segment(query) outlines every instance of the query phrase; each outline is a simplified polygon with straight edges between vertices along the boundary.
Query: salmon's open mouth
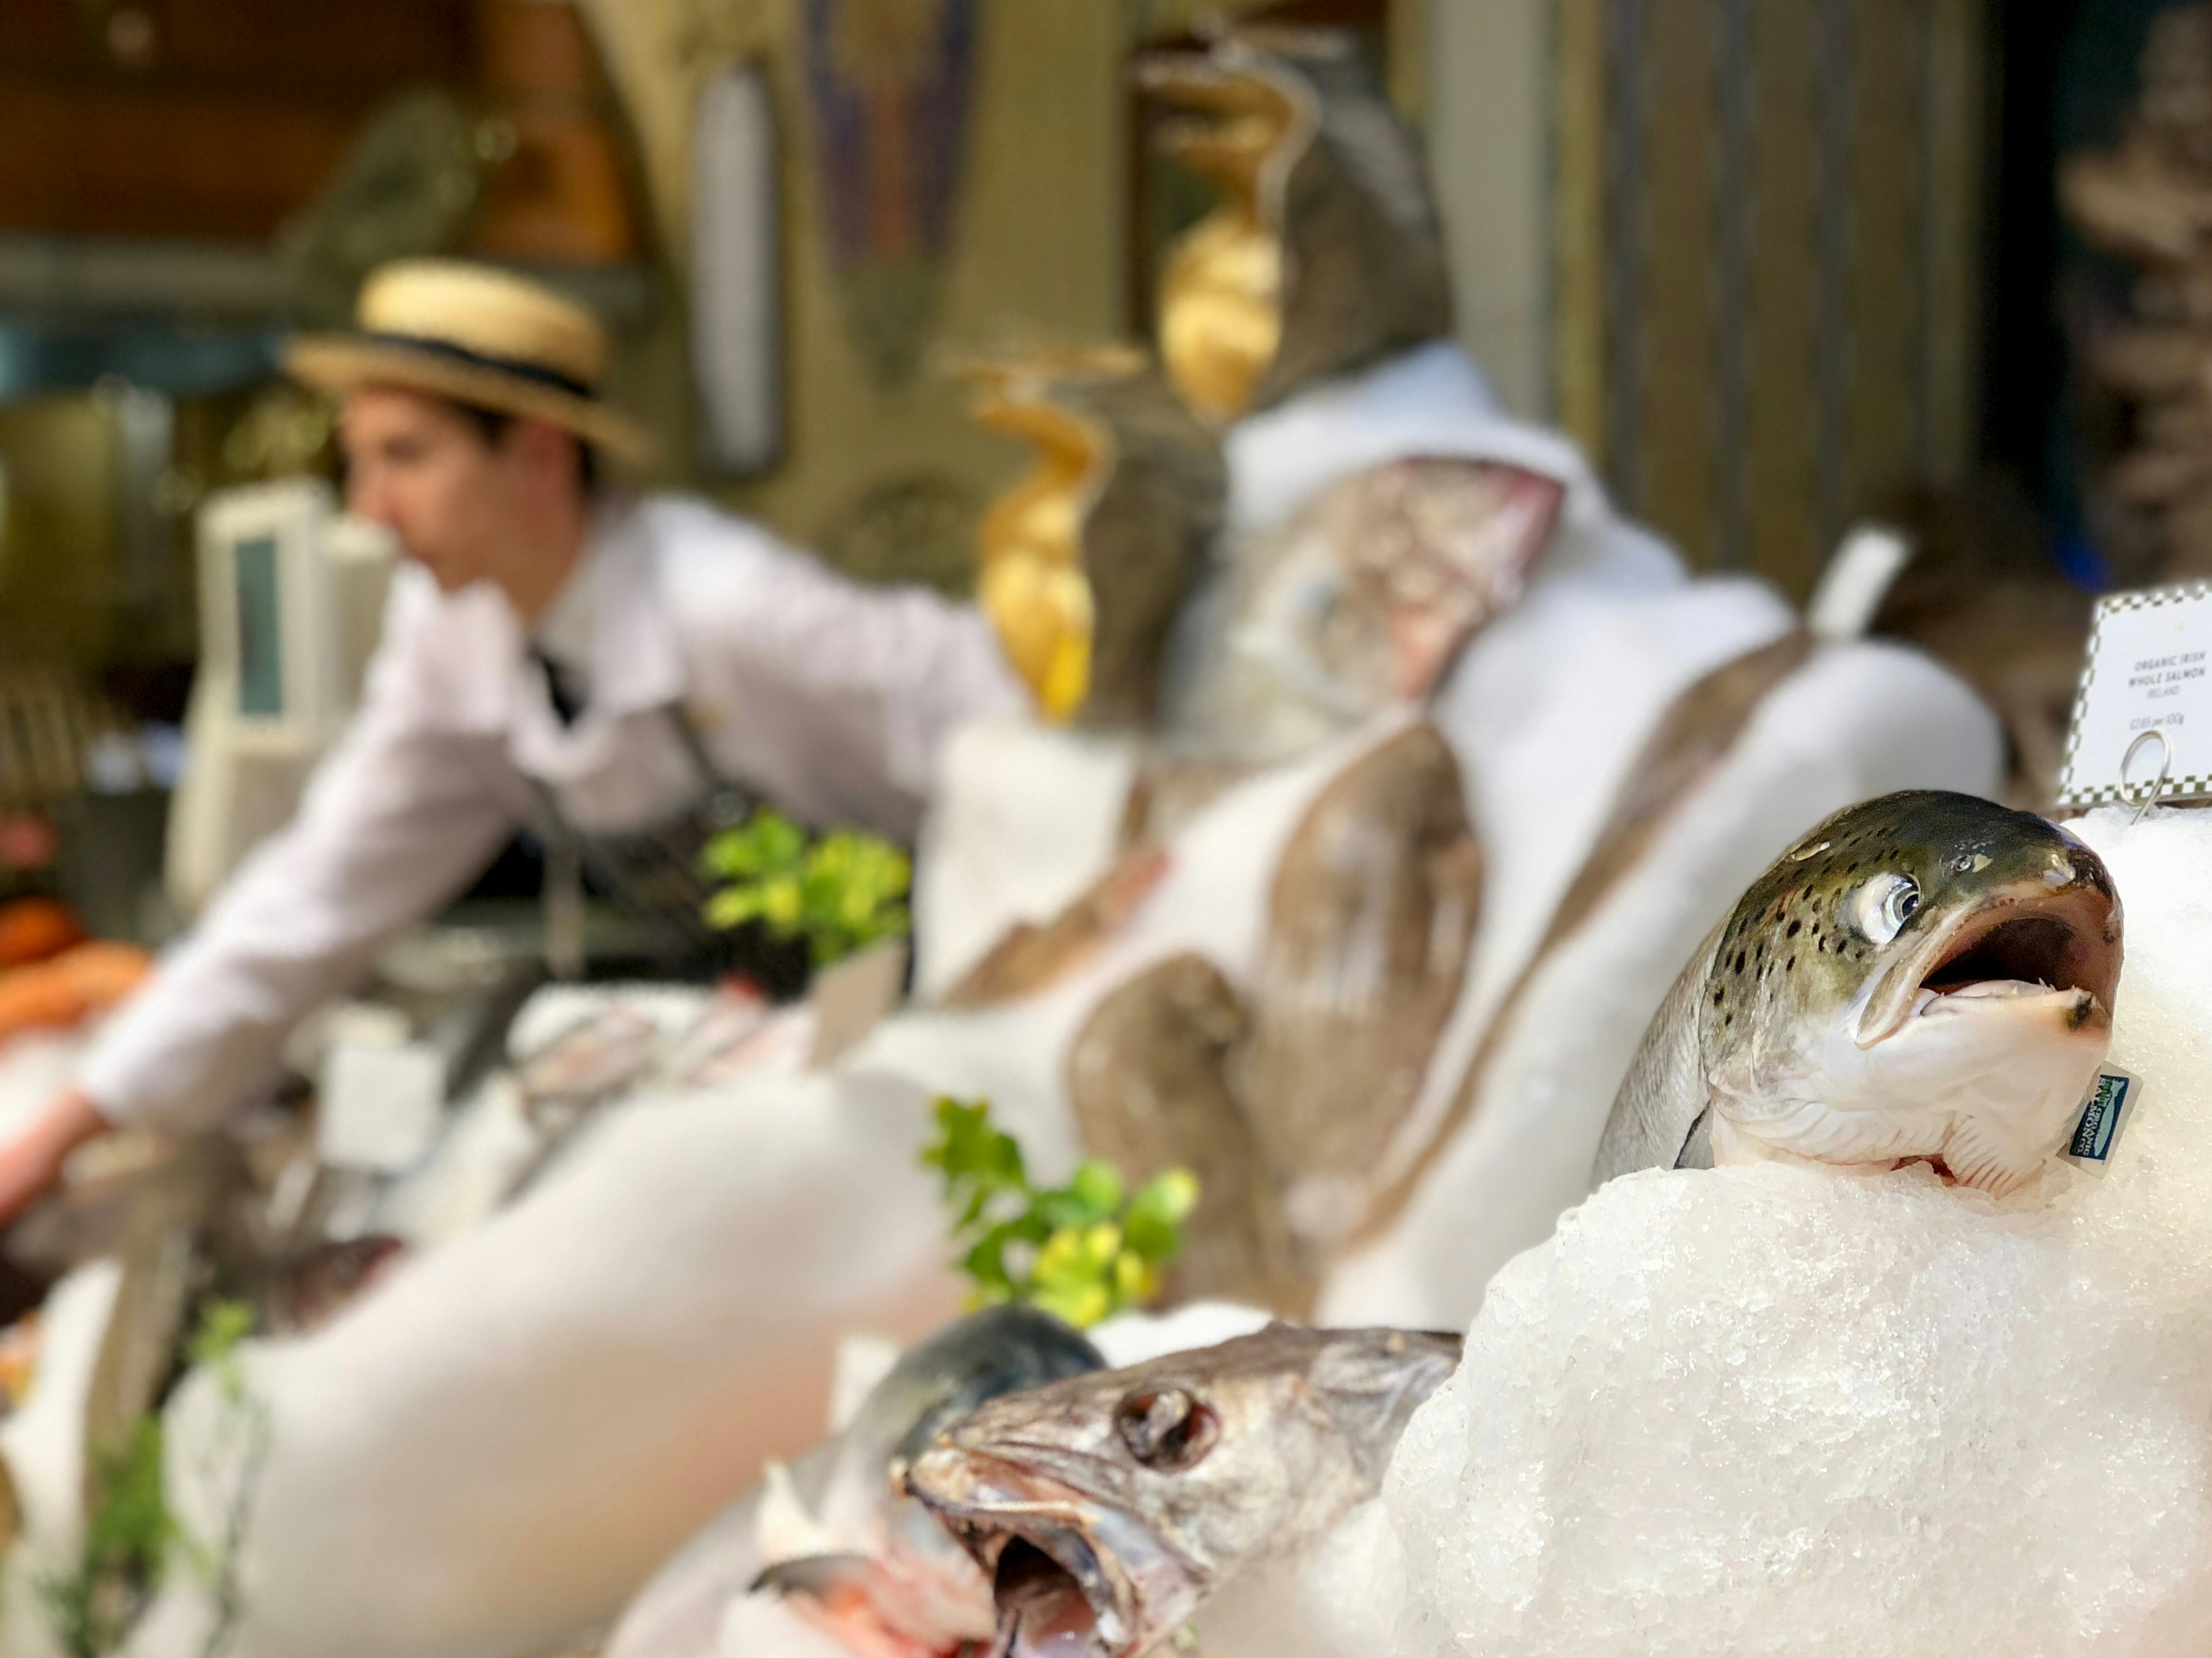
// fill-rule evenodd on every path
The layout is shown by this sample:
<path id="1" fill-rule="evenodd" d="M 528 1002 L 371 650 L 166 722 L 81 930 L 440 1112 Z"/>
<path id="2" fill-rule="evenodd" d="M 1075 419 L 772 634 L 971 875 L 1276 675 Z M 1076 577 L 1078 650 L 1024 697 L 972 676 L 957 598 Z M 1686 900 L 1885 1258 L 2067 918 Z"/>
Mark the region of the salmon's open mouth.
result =
<path id="1" fill-rule="evenodd" d="M 2009 889 L 1953 920 L 1923 946 L 1889 970 L 1861 1023 L 1858 1043 L 1863 1048 L 1898 1032 L 1911 1018 L 1965 1012 L 1976 1004 L 2049 998 L 2070 1029 L 2108 1025 L 2124 957 L 2119 908 L 2109 890 L 2093 881 L 2079 880 L 2055 892 L 2041 887 Z"/>

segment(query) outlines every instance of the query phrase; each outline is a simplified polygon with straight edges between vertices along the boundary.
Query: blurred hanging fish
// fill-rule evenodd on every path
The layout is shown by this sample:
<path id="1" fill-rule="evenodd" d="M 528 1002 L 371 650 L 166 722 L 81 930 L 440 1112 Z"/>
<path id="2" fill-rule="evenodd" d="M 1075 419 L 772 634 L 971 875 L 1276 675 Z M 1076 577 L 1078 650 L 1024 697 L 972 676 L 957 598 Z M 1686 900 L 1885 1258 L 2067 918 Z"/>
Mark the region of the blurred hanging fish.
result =
<path id="1" fill-rule="evenodd" d="M 1595 1161 L 1594 1184 L 1634 1169 L 1739 1162 L 1777 1154 L 1855 1165 L 1931 1158 L 1959 1181 L 2000 1194 L 2017 1187 L 2063 1142 L 2106 1053 L 2122 957 L 2122 910 L 2111 878 L 2096 855 L 2068 832 L 2033 815 L 1949 792 L 1913 790 L 1850 807 L 1827 819 L 1768 870 L 1703 944 L 1654 1019 L 1617 1100 Z"/>
<path id="2" fill-rule="evenodd" d="M 908 1489 L 945 1521 L 992 1578 L 998 1619 L 989 1658 L 1131 1658 L 1181 1629 L 1213 1591 L 1242 1570 L 1311 1546 L 1376 1492 L 1407 1419 L 1458 1364 L 1459 1338 L 1395 1330 L 1309 1330 L 1275 1324 L 1255 1335 L 994 1400 L 951 1428 L 907 1473 Z"/>
<path id="3" fill-rule="evenodd" d="M 1447 456 L 1411 456 L 1360 469 L 1340 479 L 1284 524 L 1240 544 L 1226 592 L 1194 605 L 1190 628 L 1213 633 L 1185 699 L 1176 700 L 1178 741 L 1217 761 L 1270 765 L 1292 757 L 1389 709 L 1422 706 L 1440 689 L 1467 644 L 1519 603 L 1536 561 L 1549 544 L 1565 493 L 1558 480 L 1499 462 Z"/>
<path id="4" fill-rule="evenodd" d="M 1052 1316 L 1026 1306 L 1008 1304 L 965 1316 L 911 1349 L 870 1393 L 844 1430 L 769 1475 L 700 1533 L 641 1591 L 610 1637 L 604 1658 L 714 1658 L 723 1615 L 732 1600 L 756 1588 L 769 1589 L 860 1658 L 915 1658 L 951 1653 L 991 1633 L 994 1619 L 988 1582 L 938 1521 L 897 1488 L 905 1465 L 944 1430 L 989 1399 L 1101 1369 L 1104 1361 L 1087 1339 Z"/>

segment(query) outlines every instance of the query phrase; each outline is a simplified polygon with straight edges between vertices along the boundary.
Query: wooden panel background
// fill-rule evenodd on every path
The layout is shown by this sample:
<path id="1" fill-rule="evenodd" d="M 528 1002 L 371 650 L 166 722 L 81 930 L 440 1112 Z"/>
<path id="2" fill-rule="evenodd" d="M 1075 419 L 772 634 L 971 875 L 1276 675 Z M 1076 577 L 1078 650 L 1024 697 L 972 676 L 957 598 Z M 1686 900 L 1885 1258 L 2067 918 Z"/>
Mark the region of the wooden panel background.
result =
<path id="1" fill-rule="evenodd" d="M 1592 447 L 1618 496 L 1704 567 L 1751 568 L 1802 597 L 1843 530 L 1914 482 L 1955 480 L 1975 450 L 1982 64 L 1987 33 L 1980 0 L 1558 0 L 1553 152 L 1554 380 L 1561 422 Z"/>
<path id="2" fill-rule="evenodd" d="M 577 265 L 635 260 L 644 248 L 620 115 L 580 16 L 569 5 L 515 0 L 141 0 L 97 7 L 76 0 L 0 0 L 0 231 L 263 243 L 316 194 L 373 111 L 404 88 L 441 87 L 512 134 L 509 155 L 489 171 L 467 251 L 495 258 Z"/>
<path id="3" fill-rule="evenodd" d="M 0 7 L 0 228 L 87 234 L 170 235 L 258 240 L 268 236 L 324 179 L 364 114 L 399 85 L 462 85 L 476 62 L 471 6 L 459 0 L 143 0 L 106 10 L 109 33 L 125 15 L 143 20 L 146 54 L 141 61 L 118 58 L 90 9 L 70 0 L 7 0 Z"/>

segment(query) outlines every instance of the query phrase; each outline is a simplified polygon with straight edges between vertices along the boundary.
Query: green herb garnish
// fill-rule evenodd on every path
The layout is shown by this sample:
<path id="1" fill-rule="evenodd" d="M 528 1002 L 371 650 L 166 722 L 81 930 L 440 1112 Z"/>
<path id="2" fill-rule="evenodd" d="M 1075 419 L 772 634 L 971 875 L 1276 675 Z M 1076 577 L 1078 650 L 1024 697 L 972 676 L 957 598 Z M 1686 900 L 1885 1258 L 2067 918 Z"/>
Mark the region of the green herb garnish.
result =
<path id="1" fill-rule="evenodd" d="M 912 873 L 908 856 L 888 841 L 860 831 L 839 829 L 813 838 L 789 818 L 766 809 L 708 841 L 702 858 L 707 872 L 728 884 L 708 899 L 704 914 L 710 925 L 724 929 L 757 921 L 778 939 L 805 938 L 812 966 L 821 968 L 886 938 L 904 936 L 911 930 L 908 899 Z"/>
<path id="2" fill-rule="evenodd" d="M 120 1444 L 97 1448 L 94 1455 L 96 1497 L 87 1520 L 85 1537 L 76 1570 L 64 1577 L 45 1579 L 39 1585 L 59 1643 L 75 1658 L 98 1658 L 116 1649 L 161 1577 L 167 1551 L 179 1533 L 163 1497 L 163 1430 L 157 1416 L 140 1417 Z"/>
<path id="3" fill-rule="evenodd" d="M 175 1556 L 214 1577 L 221 1629 L 227 1630 L 236 1613 L 234 1566 L 253 1482 L 249 1478 L 236 1501 L 231 1532 L 214 1551 L 190 1535 L 167 1508 L 164 1485 L 165 1446 L 161 1418 L 152 1412 L 138 1418 L 119 1444 L 94 1448 L 94 1494 L 76 1567 L 64 1576 L 44 1578 L 37 1584 L 58 1642 L 73 1658 L 103 1658 L 118 1649 Z M 216 1298 L 207 1303 L 184 1349 L 191 1364 L 212 1368 L 228 1412 L 225 1426 L 247 1425 L 256 1436 L 250 1467 L 257 1476 L 268 1437 L 265 1410 L 249 1395 L 237 1349 L 256 1321 L 250 1303 Z"/>
<path id="4" fill-rule="evenodd" d="M 940 1171 L 960 1267 L 974 1282 L 973 1305 L 1026 1300 L 1081 1328 L 1148 1301 L 1158 1293 L 1160 1267 L 1181 1251 L 1182 1226 L 1199 1199 L 1199 1182 L 1187 1169 L 1167 1169 L 1130 1194 L 1120 1170 L 1101 1159 L 1085 1159 L 1064 1187 L 1042 1189 L 1030 1183 L 1018 1141 L 991 1124 L 989 1104 L 941 1098 L 936 1102 L 937 1136 L 921 1154 L 924 1163 Z"/>

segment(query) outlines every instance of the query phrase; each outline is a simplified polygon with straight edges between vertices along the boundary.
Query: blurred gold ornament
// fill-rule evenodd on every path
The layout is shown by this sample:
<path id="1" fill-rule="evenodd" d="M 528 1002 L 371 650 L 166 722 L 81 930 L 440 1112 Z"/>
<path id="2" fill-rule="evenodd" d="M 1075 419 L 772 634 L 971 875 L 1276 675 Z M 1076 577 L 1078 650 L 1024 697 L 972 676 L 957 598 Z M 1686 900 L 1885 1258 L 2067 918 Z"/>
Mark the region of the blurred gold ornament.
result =
<path id="1" fill-rule="evenodd" d="M 1043 351 L 966 367 L 964 373 L 983 388 L 974 416 L 987 428 L 1026 440 L 1037 452 L 1036 467 L 985 509 L 978 537 L 978 599 L 1048 720 L 1121 726 L 1147 723 L 1156 707 L 1165 635 L 1219 524 L 1225 485 L 1218 448 L 1139 354 L 1123 348 Z"/>
<path id="2" fill-rule="evenodd" d="M 1340 30 L 1245 25 L 1225 31 L 1199 52 L 1159 52 L 1139 64 L 1139 82 L 1147 95 L 1198 113 L 1164 129 L 1163 148 L 1223 193 L 1218 208 L 1168 247 L 1161 275 L 1159 345 L 1170 379 L 1190 408 L 1203 419 L 1223 425 L 1327 380 L 1349 374 L 1450 331 L 1449 288 L 1440 233 L 1414 141 L 1390 106 L 1352 37 Z"/>
<path id="3" fill-rule="evenodd" d="M 994 623 L 1011 661 L 1031 689 L 1046 716 L 1058 724 L 1071 718 L 1088 689 L 1093 606 L 1083 566 L 1081 525 L 1110 453 L 1111 437 L 1097 422 L 1048 400 L 1047 375 L 1073 365 L 1068 360 L 1035 359 L 969 370 L 987 389 L 972 412 L 985 428 L 1029 441 L 1038 452 L 1034 470 L 987 507 L 979 531 L 978 601 Z"/>
<path id="4" fill-rule="evenodd" d="M 1162 139 L 1168 154 L 1223 191 L 1221 205 L 1170 246 L 1161 279 L 1159 337 L 1162 355 L 1174 384 L 1195 412 L 1216 423 L 1226 423 L 1249 411 L 1255 387 L 1281 343 L 1283 256 L 1277 216 L 1262 207 L 1263 176 L 1302 121 L 1298 105 L 1289 91 L 1255 64 L 1225 68 L 1214 57 L 1181 54 L 1147 60 L 1139 73 L 1146 90 L 1156 96 L 1210 112 L 1208 117 L 1172 124 Z"/>

